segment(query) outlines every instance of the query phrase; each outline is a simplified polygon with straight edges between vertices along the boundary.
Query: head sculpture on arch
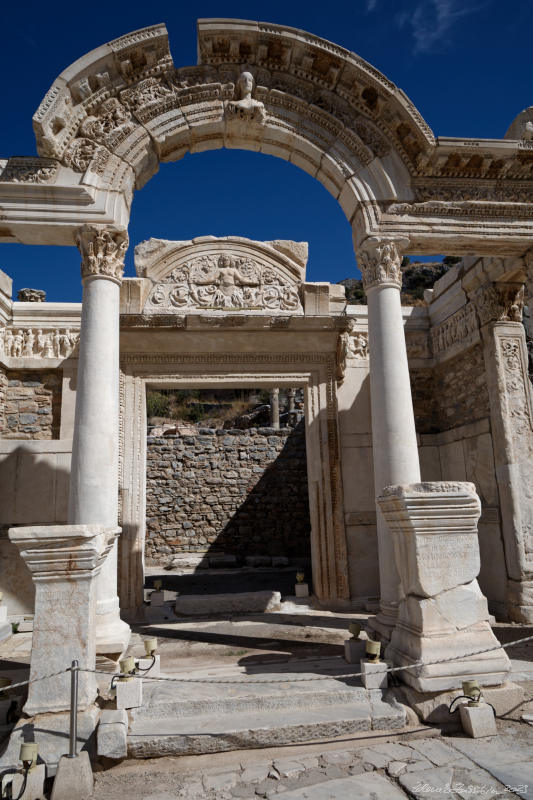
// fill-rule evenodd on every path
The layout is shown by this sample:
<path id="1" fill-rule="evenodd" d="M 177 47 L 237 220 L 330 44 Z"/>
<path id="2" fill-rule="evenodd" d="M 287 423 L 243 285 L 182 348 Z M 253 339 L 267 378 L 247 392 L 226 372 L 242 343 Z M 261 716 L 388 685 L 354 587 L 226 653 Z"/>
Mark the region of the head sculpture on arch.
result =
<path id="1" fill-rule="evenodd" d="M 117 199 L 115 216 L 123 223 L 128 219 L 132 189 L 142 187 L 157 170 L 160 162 L 179 160 L 185 153 L 227 147 L 256 150 L 286 159 L 316 177 L 339 202 L 358 241 L 379 230 L 381 215 L 389 204 L 412 200 L 411 179 L 417 164 L 435 145 L 434 135 L 405 95 L 380 73 L 356 55 L 310 34 L 283 26 L 232 20 L 200 20 L 198 24 L 199 65 L 177 69 L 172 62 L 165 25 L 157 25 L 128 34 L 87 54 L 57 77 L 33 118 L 40 156 L 60 160 L 62 167 L 84 175 L 83 181 Z"/>

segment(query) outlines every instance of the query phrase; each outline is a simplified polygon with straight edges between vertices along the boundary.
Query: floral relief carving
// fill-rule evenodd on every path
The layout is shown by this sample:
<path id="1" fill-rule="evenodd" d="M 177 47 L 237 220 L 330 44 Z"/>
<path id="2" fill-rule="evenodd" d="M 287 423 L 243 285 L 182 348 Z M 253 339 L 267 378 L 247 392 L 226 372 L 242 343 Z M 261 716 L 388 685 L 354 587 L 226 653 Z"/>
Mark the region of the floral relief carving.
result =
<path id="1" fill-rule="evenodd" d="M 347 330 L 339 334 L 337 349 L 337 380 L 340 382 L 344 379 L 348 362 L 352 360 L 363 360 L 368 359 L 368 333 L 356 330 L 357 322 L 355 319 L 350 319 L 347 326 Z"/>
<path id="2" fill-rule="evenodd" d="M 88 226 L 78 232 L 77 244 L 82 256 L 82 262 L 81 266 L 82 280 L 88 277 L 99 276 L 112 278 L 119 283 L 122 279 L 124 268 L 124 259 L 128 244 L 128 238 L 127 233 L 94 228 Z"/>
<path id="3" fill-rule="evenodd" d="M 176 95 L 160 78 L 151 77 L 137 83 L 134 87 L 125 90 L 121 92 L 121 98 L 124 104 L 134 113 L 141 111 L 146 105 L 148 105 L 172 98 Z"/>
<path id="4" fill-rule="evenodd" d="M 249 257 L 238 257 L 225 252 L 221 255 L 204 255 L 193 259 L 176 268 L 164 279 L 152 288 L 145 309 L 153 313 L 165 313 L 187 309 L 275 310 L 298 313 L 302 311 L 298 284 L 291 281 L 269 266 L 263 265 Z"/>
<path id="5" fill-rule="evenodd" d="M 525 434 L 531 430 L 531 418 L 526 386 L 527 377 L 523 366 L 521 349 L 522 343 L 519 337 L 498 337 L 501 361 L 505 383 L 507 403 L 507 413 L 512 422 L 512 436 L 514 440 L 518 440 Z"/>
<path id="6" fill-rule="evenodd" d="M 116 97 L 110 97 L 101 104 L 96 115 L 87 117 L 81 124 L 79 133 L 82 138 L 91 139 L 101 144 L 106 143 L 110 134 L 120 129 L 127 128 L 127 131 L 122 131 L 125 133 L 134 128 L 129 111 L 125 107 Z"/>
<path id="7" fill-rule="evenodd" d="M 53 159 L 22 157 L 15 157 L 9 159 L 3 171 L 0 176 L 0 180 L 15 183 L 36 183 L 38 184 L 51 182 L 56 177 L 59 166 L 59 162 Z"/>
<path id="8" fill-rule="evenodd" d="M 65 358 L 71 355 L 79 341 L 79 331 L 72 331 L 68 328 L 58 328 L 50 330 L 36 329 L 17 329 L 5 328 L 0 339 L 1 349 L 5 357 L 22 358 L 28 357 L 39 358 Z"/>
<path id="9" fill-rule="evenodd" d="M 225 109 L 226 117 L 230 120 L 235 120 L 247 122 L 254 122 L 264 126 L 266 120 L 266 116 L 264 104 L 252 97 L 255 85 L 255 83 L 252 73 L 244 71 L 240 75 L 235 88 L 235 95 L 236 99 L 228 101 Z"/>
<path id="10" fill-rule="evenodd" d="M 379 285 L 393 285 L 401 289 L 401 257 L 395 242 L 384 240 L 380 241 L 371 241 L 358 251 L 357 258 L 362 275 L 365 291 L 372 287 Z"/>
<path id="11" fill-rule="evenodd" d="M 520 283 L 502 283 L 489 284 L 482 287 L 475 293 L 474 299 L 481 326 L 491 322 L 502 321 L 521 322 L 524 302 L 524 285 Z"/>

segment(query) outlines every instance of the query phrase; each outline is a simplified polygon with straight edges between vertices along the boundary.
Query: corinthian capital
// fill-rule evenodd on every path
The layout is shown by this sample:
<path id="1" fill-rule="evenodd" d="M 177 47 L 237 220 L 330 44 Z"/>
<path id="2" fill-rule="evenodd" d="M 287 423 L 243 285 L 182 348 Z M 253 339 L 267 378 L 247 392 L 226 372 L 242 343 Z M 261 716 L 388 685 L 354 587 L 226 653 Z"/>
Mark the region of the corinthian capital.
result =
<path id="1" fill-rule="evenodd" d="M 126 231 L 115 231 L 88 226 L 79 230 L 77 238 L 77 245 L 82 257 L 81 268 L 82 280 L 88 277 L 99 276 L 108 278 L 120 284 L 123 276 L 125 254 L 128 247 L 128 236 Z"/>
<path id="2" fill-rule="evenodd" d="M 524 284 L 517 282 L 495 282 L 483 286 L 475 292 L 473 298 L 481 325 L 482 326 L 490 322 L 504 321 L 509 322 L 521 322 L 524 302 Z"/>
<path id="3" fill-rule="evenodd" d="M 400 266 L 402 258 L 401 250 L 407 246 L 408 240 L 399 240 L 371 237 L 366 239 L 357 251 L 357 261 L 362 274 L 363 284 L 365 291 L 376 286 L 394 286 L 400 289 L 402 281 Z"/>

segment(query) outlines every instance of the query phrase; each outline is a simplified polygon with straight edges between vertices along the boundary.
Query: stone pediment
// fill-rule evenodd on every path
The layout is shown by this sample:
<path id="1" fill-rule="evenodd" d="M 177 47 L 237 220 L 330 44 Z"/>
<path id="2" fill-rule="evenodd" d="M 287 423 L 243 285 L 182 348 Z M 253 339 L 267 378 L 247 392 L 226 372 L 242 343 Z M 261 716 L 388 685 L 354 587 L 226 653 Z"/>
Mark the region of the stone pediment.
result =
<path id="1" fill-rule="evenodd" d="M 135 249 L 135 263 L 138 276 L 150 280 L 151 286 L 143 310 L 143 314 L 157 314 L 217 312 L 276 313 L 303 314 L 302 293 L 307 257 L 307 243 L 283 241 L 259 242 L 239 237 L 214 238 L 209 236 L 187 241 L 174 241 L 151 239 L 141 243 Z"/>

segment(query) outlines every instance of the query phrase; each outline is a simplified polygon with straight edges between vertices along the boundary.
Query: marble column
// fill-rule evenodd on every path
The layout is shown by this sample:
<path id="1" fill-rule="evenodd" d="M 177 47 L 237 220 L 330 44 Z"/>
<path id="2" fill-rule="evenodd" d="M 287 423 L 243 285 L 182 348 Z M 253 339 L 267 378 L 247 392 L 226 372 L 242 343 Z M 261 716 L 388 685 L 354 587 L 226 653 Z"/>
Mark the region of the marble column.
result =
<path id="1" fill-rule="evenodd" d="M 76 659 L 81 667 L 95 669 L 95 613 L 97 577 L 108 554 L 113 546 L 120 529 L 116 527 L 106 528 L 96 525 L 17 526 L 9 530 L 9 538 L 14 543 L 30 572 L 35 586 L 35 613 L 30 672 L 31 681 L 46 675 L 64 670 Z M 30 716 L 41 713 L 67 711 L 70 707 L 70 674 L 66 673 L 56 677 L 30 684 L 24 712 Z M 96 677 L 93 673 L 79 672 L 79 706 L 82 711 L 93 703 L 97 694 Z"/>
<path id="2" fill-rule="evenodd" d="M 115 527 L 118 516 L 119 355 L 119 310 L 120 288 L 128 239 L 126 233 L 87 226 L 79 231 L 78 244 L 82 257 L 81 265 L 83 289 L 82 311 L 69 502 L 69 522 L 75 524 L 98 524 Z M 116 541 L 102 568 L 97 581 L 96 625 L 96 653 L 119 656 L 127 646 L 130 634 L 129 626 L 121 620 L 117 590 L 117 546 Z"/>
<path id="3" fill-rule="evenodd" d="M 357 250 L 357 258 L 362 274 L 368 305 L 369 352 L 374 476 L 376 497 L 380 496 L 384 487 L 389 485 L 419 483 L 420 469 L 400 295 L 401 281 L 401 247 L 408 245 L 408 241 L 371 237 L 365 240 Z M 380 613 L 370 622 L 384 637 L 389 638 L 396 619 L 401 595 L 400 578 L 396 567 L 393 543 L 378 505 L 377 510 L 377 526 L 380 582 Z"/>
<path id="4" fill-rule="evenodd" d="M 528 355 L 524 328 L 522 324 L 522 311 L 524 300 L 524 287 L 522 282 L 488 282 L 471 293 L 478 315 L 483 346 L 490 410 L 491 427 L 494 446 L 496 476 L 500 501 L 501 524 L 508 578 L 507 583 L 506 612 L 512 620 L 524 623 L 533 623 L 533 504 L 532 500 L 533 422 L 533 395 L 528 373 Z"/>
<path id="5" fill-rule="evenodd" d="M 279 398 L 279 388 L 275 388 L 270 390 L 270 414 L 271 424 L 272 428 L 276 429 L 280 429 L 280 421 Z"/>

